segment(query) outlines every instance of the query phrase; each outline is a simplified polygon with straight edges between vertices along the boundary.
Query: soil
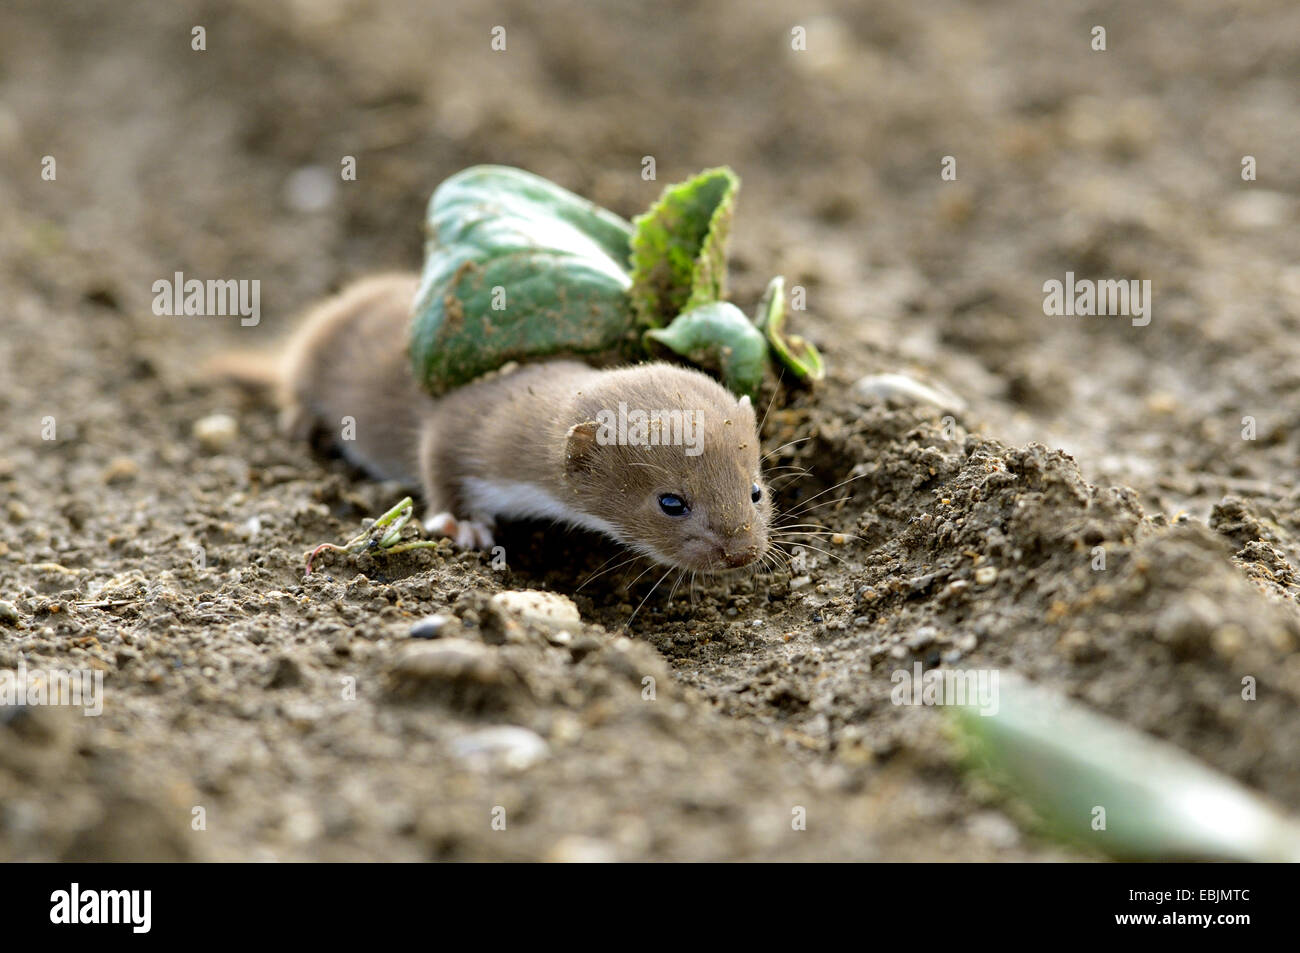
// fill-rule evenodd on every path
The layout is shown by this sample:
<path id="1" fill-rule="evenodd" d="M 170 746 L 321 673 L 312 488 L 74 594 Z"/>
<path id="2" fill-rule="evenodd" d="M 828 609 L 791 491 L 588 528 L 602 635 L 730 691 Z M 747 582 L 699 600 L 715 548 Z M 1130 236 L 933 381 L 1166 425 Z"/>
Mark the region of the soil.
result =
<path id="1" fill-rule="evenodd" d="M 52 707 L 7 708 L 0 717 L 0 859 L 1062 860 L 1102 856 L 1046 839 L 1010 800 L 962 772 L 943 709 L 891 705 L 892 673 L 915 664 L 1016 672 L 1173 744 L 1289 808 L 1300 804 L 1300 519 L 1295 465 L 1300 444 L 1300 123 L 1300 8 L 1285 0 L 1226 7 L 1221 3 L 829 2 L 815 18 L 776 2 L 633 5 L 393 2 L 81 4 L 11 0 L 0 9 L 0 595 L 0 666 L 102 671 L 104 714 Z M 311 301 L 372 270 L 420 266 L 422 207 L 443 177 L 479 161 L 524 166 L 629 217 L 648 207 L 664 184 L 726 162 L 744 179 L 733 236 L 731 299 L 750 310 L 774 273 L 807 290 L 807 308 L 790 319 L 826 353 L 831 375 L 815 392 L 791 392 L 766 418 L 764 440 L 783 511 L 838 535 L 802 538 L 804 563 L 754 578 L 673 587 L 635 566 L 600 574 L 613 545 L 539 525 L 507 528 L 504 561 L 442 547 L 393 557 L 328 555 L 305 577 L 303 553 L 317 542 L 345 540 L 404 493 L 278 435 L 272 408 L 198 373 L 203 360 L 230 348 L 272 348 Z M 1152 321 L 1044 315 L 1043 283 L 1078 277 L 1152 280 Z M 262 321 L 153 314 L 154 281 L 185 276 L 260 280 Z M 549 590 L 575 599 L 581 623 L 524 623 L 492 597 L 507 590 Z M 861 376 L 901 372 L 962 399 L 960 412 L 854 390 Z M 238 422 L 234 439 L 199 441 L 194 424 L 220 412 Z M 1107 50 L 1090 49 L 1093 25 L 1106 25 Z M 356 157 L 356 181 L 339 178 L 342 156 Z M 506 26 L 506 51 L 490 49 L 495 25 Z M 793 27 L 806 28 L 807 50 L 790 49 Z"/>

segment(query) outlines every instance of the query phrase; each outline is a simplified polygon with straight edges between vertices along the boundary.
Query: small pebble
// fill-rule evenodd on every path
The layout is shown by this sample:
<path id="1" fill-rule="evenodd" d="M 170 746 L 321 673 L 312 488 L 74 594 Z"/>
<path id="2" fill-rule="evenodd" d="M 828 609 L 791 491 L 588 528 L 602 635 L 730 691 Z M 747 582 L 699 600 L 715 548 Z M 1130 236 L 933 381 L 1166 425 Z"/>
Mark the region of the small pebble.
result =
<path id="1" fill-rule="evenodd" d="M 1012 821 L 1002 814 L 992 811 L 984 811 L 967 818 L 967 828 L 973 836 L 996 847 L 1009 849 L 1019 845 L 1021 838 L 1019 830 Z"/>
<path id="2" fill-rule="evenodd" d="M 860 397 L 878 400 L 898 399 L 915 403 L 929 404 L 943 410 L 959 412 L 965 409 L 965 401 L 955 395 L 947 393 L 902 374 L 878 374 L 861 377 L 853 386 L 854 393 Z"/>
<path id="3" fill-rule="evenodd" d="M 1103 657 L 1105 653 L 1093 637 L 1083 631 L 1071 630 L 1063 635 L 1058 643 L 1059 648 L 1073 661 L 1084 663 L 1094 661 Z"/>
<path id="4" fill-rule="evenodd" d="M 1294 202 L 1286 193 L 1252 188 L 1229 199 L 1224 205 L 1225 216 L 1230 224 L 1242 230 L 1273 228 L 1284 224 L 1294 215 Z"/>
<path id="5" fill-rule="evenodd" d="M 932 626 L 922 626 L 906 639 L 905 643 L 908 648 L 914 651 L 925 648 L 936 640 L 937 636 L 937 629 Z"/>
<path id="6" fill-rule="evenodd" d="M 497 690 L 514 683 L 501 666 L 495 651 L 481 644 L 461 638 L 443 638 L 431 645 L 407 644 L 390 666 L 388 691 L 392 697 L 414 697 L 426 694 L 443 695 L 450 693 L 458 699 L 475 703 L 484 698 L 497 698 L 501 693 Z"/>
<path id="7" fill-rule="evenodd" d="M 987 566 L 976 568 L 974 575 L 974 579 L 977 585 L 988 585 L 994 582 L 998 574 L 997 567 Z"/>
<path id="8" fill-rule="evenodd" d="M 569 836 L 558 842 L 546 855 L 546 861 L 554 863 L 610 863 L 616 860 L 617 856 L 613 846 L 606 841 L 578 836 Z"/>
<path id="9" fill-rule="evenodd" d="M 206 451 L 212 453 L 222 452 L 234 442 L 238 435 L 238 422 L 228 414 L 216 413 L 199 419 L 193 425 L 193 435 L 201 447 Z"/>
<path id="10" fill-rule="evenodd" d="M 573 660 L 579 662 L 589 655 L 600 650 L 604 645 L 599 639 L 589 634 L 583 634 L 574 639 L 569 646 L 569 651 Z"/>
<path id="11" fill-rule="evenodd" d="M 524 623 L 532 623 L 544 628 L 569 629 L 578 627 L 582 621 L 576 604 L 566 596 L 555 593 L 535 590 L 501 592 L 492 597 L 491 604 L 498 612 Z"/>
<path id="12" fill-rule="evenodd" d="M 546 741 L 533 731 L 517 726 L 497 726 L 478 730 L 456 739 L 453 743 L 453 751 L 460 758 L 481 767 L 502 767 L 514 771 L 524 771 L 549 757 L 549 747 Z"/>
<path id="13" fill-rule="evenodd" d="M 1230 623 L 1214 629 L 1211 639 L 1211 643 L 1216 652 L 1221 656 L 1230 658 L 1234 656 L 1244 648 L 1248 640 L 1248 632 L 1240 624 Z M 0 602 L 0 617 L 2 617 L 3 606 Z"/>
<path id="14" fill-rule="evenodd" d="M 455 617 L 445 613 L 437 613 L 423 618 L 412 624 L 408 633 L 411 638 L 420 639 L 437 639 L 443 634 L 449 624 L 455 621 Z"/>
<path id="15" fill-rule="evenodd" d="M 297 169 L 289 175 L 284 184 L 284 202 L 293 211 L 305 213 L 320 211 L 329 207 L 335 201 L 339 176 L 327 168 L 317 165 L 308 165 Z"/>
<path id="16" fill-rule="evenodd" d="M 116 485 L 129 482 L 138 475 L 139 467 L 133 460 L 127 457 L 118 457 L 109 462 L 103 473 L 104 482 L 109 485 Z"/>
<path id="17" fill-rule="evenodd" d="M 6 601 L 0 601 L 0 621 L 9 624 L 16 624 L 19 620 L 19 615 L 15 606 Z"/>

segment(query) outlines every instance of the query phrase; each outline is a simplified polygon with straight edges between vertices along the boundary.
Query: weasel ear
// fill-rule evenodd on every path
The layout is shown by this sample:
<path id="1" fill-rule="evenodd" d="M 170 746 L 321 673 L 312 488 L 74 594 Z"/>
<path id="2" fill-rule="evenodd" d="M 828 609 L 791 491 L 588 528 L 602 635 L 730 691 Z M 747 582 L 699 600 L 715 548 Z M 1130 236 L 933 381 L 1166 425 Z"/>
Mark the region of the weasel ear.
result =
<path id="1" fill-rule="evenodd" d="M 752 408 L 752 403 L 748 394 L 741 396 L 738 403 L 741 407 L 748 408 Z"/>
<path id="2" fill-rule="evenodd" d="M 566 435 L 565 468 L 566 476 L 593 470 L 594 456 L 598 448 L 597 436 L 599 425 L 596 421 L 586 421 L 571 426 Z"/>

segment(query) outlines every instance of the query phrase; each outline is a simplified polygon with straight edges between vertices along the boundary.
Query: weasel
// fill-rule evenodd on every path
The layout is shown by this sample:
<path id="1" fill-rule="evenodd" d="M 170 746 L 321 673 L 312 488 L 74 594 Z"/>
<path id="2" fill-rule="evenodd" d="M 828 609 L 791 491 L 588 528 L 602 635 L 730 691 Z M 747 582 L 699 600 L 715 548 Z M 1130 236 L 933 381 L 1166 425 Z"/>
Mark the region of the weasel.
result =
<path id="1" fill-rule="evenodd" d="M 328 432 L 346 457 L 375 476 L 421 485 L 429 513 L 426 530 L 452 538 L 463 548 L 490 548 L 497 520 L 542 519 L 603 534 L 662 565 L 694 571 L 724 572 L 752 564 L 768 551 L 772 506 L 761 472 L 756 415 L 748 397 L 739 399 L 703 372 L 661 362 L 600 370 L 572 360 L 553 360 L 507 368 L 433 399 L 414 379 L 406 347 L 416 276 L 392 274 L 362 279 L 316 306 L 293 334 L 286 351 L 271 369 L 285 431 L 301 439 Z"/>

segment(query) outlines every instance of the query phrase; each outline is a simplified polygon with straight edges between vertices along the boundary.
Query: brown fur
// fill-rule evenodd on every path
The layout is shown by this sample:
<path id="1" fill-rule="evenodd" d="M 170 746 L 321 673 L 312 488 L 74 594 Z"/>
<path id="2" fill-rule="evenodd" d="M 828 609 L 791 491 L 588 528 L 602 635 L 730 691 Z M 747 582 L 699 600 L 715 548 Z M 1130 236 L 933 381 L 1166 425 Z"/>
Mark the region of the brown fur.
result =
<path id="1" fill-rule="evenodd" d="M 418 281 L 414 275 L 386 274 L 360 280 L 312 309 L 294 336 L 285 357 L 279 394 L 284 430 L 302 440 L 319 431 L 330 435 L 347 457 L 380 477 L 414 484 L 420 471 L 416 450 L 421 424 L 433 409 L 433 399 L 414 382 L 408 363 L 406 345 L 411 306 Z M 347 417 L 355 424 L 355 440 L 341 439 Z"/>
<path id="2" fill-rule="evenodd" d="M 435 401 L 413 381 L 406 350 L 409 310 L 417 282 L 414 275 L 383 275 L 360 281 L 313 309 L 293 339 L 281 369 L 280 397 L 287 429 L 300 437 L 318 429 L 332 434 L 347 456 L 379 476 L 423 485 L 429 512 L 446 512 L 490 525 L 496 517 L 540 516 L 604 531 L 660 563 L 701 571 L 720 571 L 748 564 L 767 551 L 771 506 L 761 475 L 755 412 L 705 373 L 660 363 L 600 371 L 574 361 L 552 361 L 504 370 L 455 390 Z M 603 443 L 595 438 L 601 410 L 617 414 L 620 401 L 630 410 L 695 412 L 704 451 L 698 456 L 687 455 L 685 446 Z M 673 518 L 660 510 L 659 496 L 668 492 L 684 499 L 691 511 Z M 338 440 L 345 416 L 355 419 L 355 441 Z M 750 498 L 753 484 L 760 486 L 763 497 L 756 506 Z M 488 497 L 474 488 L 491 483 Z"/>
<path id="3" fill-rule="evenodd" d="M 754 411 L 704 373 L 668 364 L 650 364 L 600 371 L 575 362 L 557 361 L 525 366 L 452 392 L 442 399 L 426 430 L 425 483 L 433 486 L 452 512 L 468 512 L 458 486 L 466 476 L 503 477 L 540 487 L 574 509 L 609 523 L 624 543 L 666 564 L 714 571 L 747 564 L 767 550 L 771 506 L 762 477 Z M 598 444 L 593 434 L 601 410 L 616 412 L 621 401 L 631 410 L 696 412 L 703 443 L 703 453 L 690 457 L 683 446 Z M 691 508 L 686 517 L 668 517 L 659 508 L 658 497 L 665 492 L 681 496 Z M 756 507 L 749 494 L 757 482 L 763 497 Z M 494 514 L 469 513 L 476 520 Z"/>

